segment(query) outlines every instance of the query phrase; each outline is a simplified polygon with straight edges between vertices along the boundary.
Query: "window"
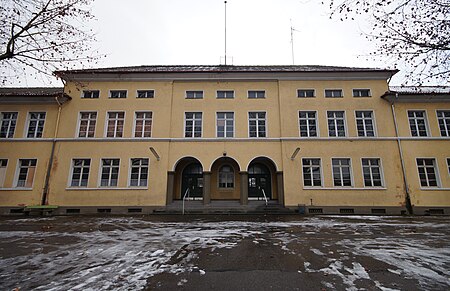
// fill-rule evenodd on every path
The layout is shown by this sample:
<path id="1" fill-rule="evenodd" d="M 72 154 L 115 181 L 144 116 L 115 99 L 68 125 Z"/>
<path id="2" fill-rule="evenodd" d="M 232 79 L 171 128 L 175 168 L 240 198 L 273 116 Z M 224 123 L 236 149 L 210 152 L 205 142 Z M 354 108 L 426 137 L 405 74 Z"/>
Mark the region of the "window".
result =
<path id="1" fill-rule="evenodd" d="M 249 112 L 249 137 L 266 137 L 266 113 L 264 112 Z"/>
<path id="2" fill-rule="evenodd" d="M 447 158 L 447 165 L 449 176 L 450 174 L 450 158 Z"/>
<path id="3" fill-rule="evenodd" d="M 408 111 L 408 116 L 411 133 L 412 136 L 428 136 L 427 126 L 426 115 L 425 111 Z"/>
<path id="4" fill-rule="evenodd" d="M 220 99 L 233 99 L 234 97 L 234 91 L 230 90 L 221 90 L 217 91 L 217 98 Z"/>
<path id="5" fill-rule="evenodd" d="M 23 188 L 32 188 L 37 161 L 36 159 L 19 159 L 19 163 L 18 174 L 17 178 L 16 187 Z"/>
<path id="6" fill-rule="evenodd" d="M 298 89 L 297 92 L 297 97 L 300 98 L 310 98 L 315 97 L 315 90 L 313 89 Z"/>
<path id="7" fill-rule="evenodd" d="M 353 97 L 371 97 L 371 94 L 370 89 L 353 89 Z"/>
<path id="8" fill-rule="evenodd" d="M 96 112 L 80 112 L 79 130 L 78 137 L 87 138 L 94 137 L 95 133 L 96 122 L 97 114 Z"/>
<path id="9" fill-rule="evenodd" d="M 440 131 L 442 137 L 450 137 L 450 110 L 438 110 L 437 113 L 438 122 Z"/>
<path id="10" fill-rule="evenodd" d="M 200 112 L 186 112 L 185 115 L 185 137 L 191 138 L 200 137 L 202 136 L 202 113 Z"/>
<path id="11" fill-rule="evenodd" d="M 328 126 L 329 136 L 332 137 L 344 137 L 346 136 L 345 125 L 345 115 L 344 111 L 328 111 L 327 114 L 328 122 Z"/>
<path id="12" fill-rule="evenodd" d="M 46 114 L 45 112 L 30 112 L 29 115 L 29 119 L 27 133 L 27 138 L 41 138 L 43 134 L 45 120 Z"/>
<path id="13" fill-rule="evenodd" d="M 380 159 L 378 158 L 363 158 L 362 160 L 362 164 L 364 183 L 365 187 L 382 187 L 383 185 Z"/>
<path id="14" fill-rule="evenodd" d="M 326 89 L 325 92 L 325 97 L 328 98 L 339 98 L 343 97 L 343 94 L 342 89 Z"/>
<path id="15" fill-rule="evenodd" d="M 356 111 L 355 113 L 356 117 L 356 121 L 358 136 L 361 137 L 373 137 L 376 135 L 375 134 L 373 112 L 374 111 Z"/>
<path id="16" fill-rule="evenodd" d="M 132 158 L 131 161 L 130 182 L 130 186 L 133 186 L 146 187 L 147 185 L 148 178 L 149 160 L 148 158 Z"/>
<path id="17" fill-rule="evenodd" d="M 1 115 L 1 121 L 0 138 L 13 138 L 17 121 L 18 113 L 19 112 L 2 112 Z"/>
<path id="18" fill-rule="evenodd" d="M 7 159 L 0 159 L 0 188 L 4 187 L 4 183 L 6 176 L 6 172 L 8 161 Z"/>
<path id="19" fill-rule="evenodd" d="M 124 117 L 125 113 L 123 112 L 108 112 L 107 115 L 107 137 L 122 137 L 123 135 Z"/>
<path id="20" fill-rule="evenodd" d="M 117 186 L 118 182 L 119 170 L 119 166 L 120 160 L 118 159 L 102 159 L 102 164 L 101 181 L 100 186 L 112 187 Z"/>
<path id="21" fill-rule="evenodd" d="M 433 158 L 418 158 L 417 161 L 418 170 L 420 182 L 421 187 L 439 187 L 438 175 L 437 174 L 436 160 Z"/>
<path id="22" fill-rule="evenodd" d="M 217 115 L 217 137 L 234 137 L 234 113 L 232 112 L 218 112 Z"/>
<path id="23" fill-rule="evenodd" d="M 135 115 L 135 132 L 134 136 L 137 137 L 151 137 L 152 125 L 152 112 L 136 112 Z"/>
<path id="24" fill-rule="evenodd" d="M 82 94 L 82 98 L 89 99 L 99 98 L 100 91 L 98 90 L 83 90 Z"/>
<path id="25" fill-rule="evenodd" d="M 186 99 L 202 99 L 203 97 L 203 91 L 186 91 Z"/>
<path id="26" fill-rule="evenodd" d="M 154 98 L 155 93 L 154 90 L 137 90 L 137 98 Z"/>
<path id="27" fill-rule="evenodd" d="M 299 114 L 299 118 L 300 136 L 303 137 L 316 137 L 317 135 L 317 127 L 316 112 L 314 111 L 300 111 Z"/>
<path id="28" fill-rule="evenodd" d="M 90 171 L 91 159 L 73 159 L 72 164 L 72 177 L 70 185 L 72 187 L 87 187 L 88 183 L 89 173 Z"/>
<path id="29" fill-rule="evenodd" d="M 303 172 L 303 178 L 304 186 L 322 186 L 321 173 L 321 160 L 317 158 L 304 158 L 303 160 L 302 158 Z"/>
<path id="30" fill-rule="evenodd" d="M 227 165 L 223 165 L 219 170 L 219 175 L 218 179 L 219 181 L 219 188 L 234 188 L 234 171 L 232 167 Z"/>
<path id="31" fill-rule="evenodd" d="M 248 91 L 248 98 L 254 99 L 257 98 L 265 98 L 265 91 L 263 90 L 252 90 Z"/>
<path id="32" fill-rule="evenodd" d="M 110 90 L 110 95 L 109 97 L 114 99 L 121 98 L 126 98 L 127 96 L 127 90 Z"/>
<path id="33" fill-rule="evenodd" d="M 345 186 L 352 186 L 351 176 L 351 172 L 350 159 L 348 158 L 333 158 L 332 161 L 332 167 L 334 186 L 342 187 Z"/>

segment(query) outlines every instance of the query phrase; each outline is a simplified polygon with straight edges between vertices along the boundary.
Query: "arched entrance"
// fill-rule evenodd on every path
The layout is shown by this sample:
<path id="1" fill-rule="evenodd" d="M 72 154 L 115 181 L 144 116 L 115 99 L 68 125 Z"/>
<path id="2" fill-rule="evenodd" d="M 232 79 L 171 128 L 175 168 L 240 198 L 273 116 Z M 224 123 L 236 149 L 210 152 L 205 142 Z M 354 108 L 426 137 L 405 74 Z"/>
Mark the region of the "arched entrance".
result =
<path id="1" fill-rule="evenodd" d="M 188 165 L 183 169 L 181 181 L 181 197 L 184 197 L 189 188 L 188 196 L 194 198 L 199 198 L 203 197 L 203 171 L 202 166 L 199 162 L 195 162 Z"/>
<path id="2" fill-rule="evenodd" d="M 272 199 L 272 193 L 271 172 L 267 166 L 258 162 L 250 164 L 248 171 L 248 195 L 249 199 L 261 198 L 265 195 L 268 199 Z"/>
<path id="3" fill-rule="evenodd" d="M 174 200 L 182 200 L 188 189 L 189 189 L 189 197 L 196 199 L 203 199 L 204 191 L 204 176 L 203 167 L 200 161 L 193 157 L 184 157 L 178 160 L 174 168 L 173 175 L 171 179 L 169 174 L 168 185 L 168 202 L 170 203 Z"/>

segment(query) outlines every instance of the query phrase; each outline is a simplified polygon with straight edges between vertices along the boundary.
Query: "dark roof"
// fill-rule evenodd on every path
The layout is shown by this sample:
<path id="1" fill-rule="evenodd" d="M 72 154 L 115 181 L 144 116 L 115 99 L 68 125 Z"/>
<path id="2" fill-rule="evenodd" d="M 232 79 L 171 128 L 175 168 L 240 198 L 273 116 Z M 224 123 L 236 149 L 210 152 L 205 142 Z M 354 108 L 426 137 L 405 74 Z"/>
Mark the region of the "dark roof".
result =
<path id="1" fill-rule="evenodd" d="M 16 97 L 25 96 L 59 96 L 63 93 L 64 89 L 65 88 L 59 87 L 36 87 L 30 88 L 24 87 L 20 87 L 12 88 L 14 87 L 10 87 L 8 88 L 0 88 L 0 96 L 12 96 Z"/>
<path id="2" fill-rule="evenodd" d="M 140 66 L 118 67 L 87 69 L 60 71 L 55 72 L 56 75 L 86 73 L 197 73 L 205 73 L 212 72 L 216 73 L 225 72 L 254 72 L 252 73 L 259 72 L 367 72 L 380 71 L 384 72 L 388 71 L 393 72 L 398 72 L 395 70 L 389 70 L 377 68 L 367 68 L 347 67 L 329 66 L 307 65 L 269 65 L 265 66 L 237 65 L 153 65 L 149 66 Z"/>
<path id="3" fill-rule="evenodd" d="M 55 104 L 59 103 L 62 104 L 70 100 L 72 98 L 64 93 L 64 88 L 60 87 L 35 87 L 31 88 L 21 87 L 9 87 L 5 88 L 0 88 L 0 104 L 42 104 L 46 103 Z"/>
<path id="4" fill-rule="evenodd" d="M 394 92 L 402 94 L 450 94 L 450 86 L 390 86 L 389 89 L 390 92 Z"/>
<path id="5" fill-rule="evenodd" d="M 386 100 L 392 103 L 398 102 L 409 103 L 427 103 L 431 102 L 435 103 L 440 102 L 450 102 L 450 86 L 390 86 L 388 91 L 384 93 L 381 97 Z"/>

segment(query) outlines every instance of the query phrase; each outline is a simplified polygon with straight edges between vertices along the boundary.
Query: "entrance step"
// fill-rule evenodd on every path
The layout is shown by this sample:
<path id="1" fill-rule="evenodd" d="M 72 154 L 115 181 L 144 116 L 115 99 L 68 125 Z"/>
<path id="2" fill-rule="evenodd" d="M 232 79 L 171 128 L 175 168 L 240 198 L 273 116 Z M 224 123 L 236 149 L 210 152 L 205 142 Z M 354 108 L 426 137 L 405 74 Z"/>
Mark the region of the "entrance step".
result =
<path id="1" fill-rule="evenodd" d="M 293 211 L 278 204 L 278 200 L 270 200 L 266 206 L 265 201 L 248 201 L 248 205 L 241 205 L 239 200 L 213 200 L 210 204 L 205 204 L 200 200 L 195 201 L 189 200 L 184 202 L 184 210 L 186 214 L 275 214 L 273 215 L 282 214 L 293 214 Z M 156 213 L 163 214 L 181 214 L 183 211 L 183 200 L 176 200 Z"/>

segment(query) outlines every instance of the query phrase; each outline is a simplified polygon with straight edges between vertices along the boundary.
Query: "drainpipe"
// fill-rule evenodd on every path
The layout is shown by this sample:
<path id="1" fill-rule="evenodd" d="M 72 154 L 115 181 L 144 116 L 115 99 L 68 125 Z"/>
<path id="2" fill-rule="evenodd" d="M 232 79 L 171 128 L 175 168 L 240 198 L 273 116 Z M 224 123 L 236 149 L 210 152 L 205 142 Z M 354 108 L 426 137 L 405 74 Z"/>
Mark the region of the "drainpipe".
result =
<path id="1" fill-rule="evenodd" d="M 56 140 L 58 133 L 60 118 L 62 106 L 63 105 L 59 102 L 58 97 L 54 97 L 58 105 L 58 111 L 55 129 L 54 136 L 52 143 L 51 153 L 47 169 L 46 177 L 43 191 L 42 196 L 41 205 L 48 205 L 48 201 L 49 183 L 51 174 L 51 170 L 53 165 L 54 155 L 56 144 Z"/>
<path id="2" fill-rule="evenodd" d="M 406 170 L 404 162 L 403 154 L 400 137 L 399 137 L 397 121 L 396 117 L 395 110 L 394 102 L 391 103 L 391 107 L 395 128 L 395 130 L 398 147 L 401 163 L 402 172 L 403 176 L 403 180 L 406 194 L 405 197 L 405 205 L 409 214 L 411 215 L 413 214 L 413 210 L 411 202 L 409 189 L 406 174 Z M 396 93 L 396 98 L 398 98 L 398 93 Z"/>

